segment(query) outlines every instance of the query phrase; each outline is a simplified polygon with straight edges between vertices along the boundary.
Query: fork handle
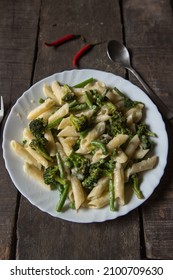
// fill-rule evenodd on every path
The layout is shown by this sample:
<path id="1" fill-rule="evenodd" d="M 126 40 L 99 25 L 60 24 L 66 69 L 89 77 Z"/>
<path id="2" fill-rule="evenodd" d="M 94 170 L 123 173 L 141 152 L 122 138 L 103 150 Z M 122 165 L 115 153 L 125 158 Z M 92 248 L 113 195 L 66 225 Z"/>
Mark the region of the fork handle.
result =
<path id="1" fill-rule="evenodd" d="M 173 114 L 161 100 L 150 88 L 146 83 L 136 71 L 134 68 L 130 67 L 125 67 L 130 71 L 131 71 L 142 85 L 144 88 L 147 94 L 151 99 L 157 106 L 162 115 L 168 120 L 172 119 L 173 118 Z"/>

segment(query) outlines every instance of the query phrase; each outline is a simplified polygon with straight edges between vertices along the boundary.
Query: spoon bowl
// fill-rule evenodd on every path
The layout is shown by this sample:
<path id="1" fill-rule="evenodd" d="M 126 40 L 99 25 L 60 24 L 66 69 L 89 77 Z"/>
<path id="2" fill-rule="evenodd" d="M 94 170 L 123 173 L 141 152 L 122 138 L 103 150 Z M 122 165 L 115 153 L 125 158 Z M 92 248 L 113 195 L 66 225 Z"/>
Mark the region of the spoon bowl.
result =
<path id="1" fill-rule="evenodd" d="M 124 45 L 119 42 L 115 40 L 113 40 L 108 43 L 107 50 L 108 57 L 113 61 L 118 63 L 122 66 L 126 68 L 129 68 L 130 66 L 130 57 L 129 53 L 127 49 Z"/>

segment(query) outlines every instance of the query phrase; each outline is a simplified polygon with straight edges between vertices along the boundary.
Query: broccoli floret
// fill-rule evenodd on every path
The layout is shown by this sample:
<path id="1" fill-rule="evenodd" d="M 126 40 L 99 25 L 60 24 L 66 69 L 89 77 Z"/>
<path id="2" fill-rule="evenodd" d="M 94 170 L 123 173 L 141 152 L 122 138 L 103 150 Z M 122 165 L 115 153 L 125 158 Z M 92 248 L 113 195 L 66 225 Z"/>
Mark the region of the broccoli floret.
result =
<path id="1" fill-rule="evenodd" d="M 91 92 L 94 102 L 94 104 L 100 107 L 104 106 L 103 105 L 103 102 L 106 101 L 107 101 L 107 97 L 106 96 L 107 90 L 104 90 L 106 91 L 102 94 L 101 94 L 96 90 L 92 90 L 89 92 Z"/>
<path id="2" fill-rule="evenodd" d="M 40 118 L 32 120 L 29 124 L 29 128 L 31 132 L 33 135 L 34 136 L 37 138 L 38 138 L 42 137 L 46 129 L 47 125 L 47 124 L 44 120 L 43 118 Z"/>
<path id="3" fill-rule="evenodd" d="M 74 152 L 73 152 L 66 158 L 65 162 L 66 166 L 67 166 L 72 169 L 72 173 L 78 177 L 78 179 L 83 180 L 86 175 L 88 171 L 89 165 L 89 160 L 83 156 Z"/>
<path id="4" fill-rule="evenodd" d="M 126 126 L 126 119 L 121 112 L 116 111 L 114 115 L 109 119 L 108 124 L 108 133 L 113 137 L 117 135 L 118 134 L 130 134 L 130 132 L 128 128 Z"/>
<path id="5" fill-rule="evenodd" d="M 139 137 L 143 135 L 154 137 L 157 137 L 157 135 L 149 130 L 147 126 L 144 122 L 140 122 L 137 126 L 137 133 Z"/>
<path id="6" fill-rule="evenodd" d="M 113 115 L 116 111 L 116 107 L 112 102 L 108 101 L 109 102 L 105 102 L 104 104 L 108 110 L 108 114 L 111 115 Z"/>
<path id="7" fill-rule="evenodd" d="M 80 132 L 86 130 L 88 126 L 88 120 L 86 116 L 82 115 L 78 117 L 72 114 L 70 116 L 70 120 L 72 124 L 75 128 L 77 132 Z"/>
<path id="8" fill-rule="evenodd" d="M 139 178 L 137 174 L 132 174 L 134 175 L 131 175 L 130 179 L 132 182 L 132 189 L 134 193 L 135 193 L 138 198 L 139 199 L 143 199 L 144 197 L 143 193 L 142 192 L 139 187 Z"/>
<path id="9" fill-rule="evenodd" d="M 143 149 L 150 149 L 152 145 L 152 141 L 150 140 L 150 136 L 153 137 L 157 137 L 157 135 L 149 130 L 147 126 L 144 122 L 140 122 L 137 126 L 136 130 L 137 136 L 138 134 L 140 141 L 141 139 L 141 145 Z"/>
<path id="10" fill-rule="evenodd" d="M 92 171 L 90 171 L 90 175 L 86 178 L 84 180 L 82 183 L 83 187 L 90 189 L 92 189 L 97 182 L 98 180 L 102 175 L 102 169 L 98 168 L 96 169 L 92 169 Z"/>
<path id="11" fill-rule="evenodd" d="M 66 179 L 61 178 L 60 175 L 59 169 L 58 165 L 54 165 L 52 166 L 48 166 L 50 167 L 46 168 L 43 174 L 43 177 L 45 184 L 51 185 L 52 188 L 58 188 L 61 192 L 63 189 L 63 187 L 66 182 Z"/>
<path id="12" fill-rule="evenodd" d="M 51 166 L 50 166 L 44 171 L 43 176 L 43 177 L 45 184 L 51 185 L 52 188 L 57 188 L 60 192 L 61 194 L 59 200 L 57 204 L 56 210 L 57 212 L 61 212 L 62 209 L 68 194 L 70 184 L 68 179 L 65 178 L 65 176 L 62 164 L 60 155 L 58 153 L 57 156 L 57 165 Z"/>
<path id="13" fill-rule="evenodd" d="M 70 102 L 76 99 L 76 97 L 74 93 L 71 88 L 67 85 L 63 85 L 65 86 L 63 87 L 65 95 L 63 96 L 62 100 L 69 103 Z"/>
<path id="14" fill-rule="evenodd" d="M 103 176 L 105 160 L 103 159 L 99 161 L 90 165 L 89 167 L 88 176 L 84 179 L 82 183 L 83 187 L 87 188 L 88 189 L 92 189 L 100 178 Z"/>
<path id="15" fill-rule="evenodd" d="M 93 140 L 92 142 L 91 140 L 91 145 L 95 147 L 93 148 L 100 149 L 101 149 L 103 153 L 103 154 L 107 154 L 108 153 L 106 145 L 102 142 L 98 140 Z"/>
<path id="16" fill-rule="evenodd" d="M 32 139 L 32 140 L 29 145 L 31 145 L 29 146 L 39 154 L 49 161 L 53 162 L 53 160 L 48 154 L 46 148 L 46 144 L 47 146 L 48 140 L 46 138 L 42 137 L 34 139 Z"/>

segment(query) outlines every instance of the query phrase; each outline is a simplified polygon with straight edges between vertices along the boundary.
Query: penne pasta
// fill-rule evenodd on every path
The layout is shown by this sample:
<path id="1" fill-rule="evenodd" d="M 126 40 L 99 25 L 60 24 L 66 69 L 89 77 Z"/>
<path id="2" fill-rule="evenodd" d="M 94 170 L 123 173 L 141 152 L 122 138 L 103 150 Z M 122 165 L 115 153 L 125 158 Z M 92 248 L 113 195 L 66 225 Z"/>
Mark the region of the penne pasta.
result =
<path id="1" fill-rule="evenodd" d="M 71 176 L 71 183 L 74 199 L 75 204 L 75 208 L 77 211 L 85 200 L 86 196 L 85 194 L 82 186 L 81 183 L 77 177 L 73 176 Z"/>
<path id="2" fill-rule="evenodd" d="M 87 206 L 90 208 L 95 208 L 97 209 L 102 208 L 107 205 L 108 205 L 109 201 L 109 193 L 107 192 L 105 193 L 100 197 L 95 199 L 94 199 L 90 201 L 89 201 Z"/>
<path id="3" fill-rule="evenodd" d="M 153 156 L 149 158 L 133 164 L 133 165 L 129 168 L 125 171 L 126 182 L 130 176 L 130 175 L 144 171 L 151 169 L 156 165 L 157 161 L 157 156 Z"/>
<path id="4" fill-rule="evenodd" d="M 120 147 L 120 146 L 126 142 L 129 137 L 129 136 L 124 134 L 120 134 L 118 135 L 113 138 L 108 142 L 107 147 L 109 151 L 110 152 L 111 152 L 115 149 Z"/>
<path id="5" fill-rule="evenodd" d="M 36 159 L 27 151 L 25 147 L 18 143 L 17 141 L 13 140 L 10 143 L 10 145 L 13 151 L 20 157 L 25 161 L 30 164 L 35 165 L 33 166 L 37 166 L 39 165 Z"/>
<path id="6" fill-rule="evenodd" d="M 120 162 L 119 164 L 117 161 L 116 166 L 114 170 L 114 185 L 115 199 L 118 199 L 118 201 L 120 205 L 124 205 L 125 204 L 124 193 L 125 189 L 124 191 L 124 171 L 122 166 Z"/>
<path id="7" fill-rule="evenodd" d="M 42 114 L 44 112 L 45 112 L 51 108 L 55 105 L 55 103 L 52 99 L 48 98 L 49 99 L 46 99 L 44 103 L 41 104 L 35 108 L 31 111 L 30 112 L 27 117 L 27 119 L 31 121 L 32 120 L 36 118 Z"/>
<path id="8" fill-rule="evenodd" d="M 54 81 L 51 86 L 54 96 L 55 95 L 58 105 L 62 105 L 63 101 L 62 102 L 62 98 L 64 95 L 64 90 L 62 86 L 60 86 L 60 84 L 56 81 Z"/>
<path id="9" fill-rule="evenodd" d="M 33 165 L 26 163 L 25 162 L 24 169 L 25 173 L 34 179 L 38 182 L 40 183 L 40 185 L 49 190 L 51 190 L 51 189 L 50 185 L 45 184 L 43 178 L 43 172 Z"/>
<path id="10" fill-rule="evenodd" d="M 97 184 L 91 191 L 87 197 L 88 200 L 93 200 L 98 198 L 101 197 L 102 193 L 107 189 L 108 189 L 109 179 L 108 177 L 103 177 L 100 179 L 99 180 Z"/>
<path id="11" fill-rule="evenodd" d="M 49 123 L 51 123 L 57 120 L 58 119 L 63 117 L 67 115 L 69 111 L 69 105 L 66 103 L 61 107 L 53 114 L 49 117 L 48 122 Z"/>

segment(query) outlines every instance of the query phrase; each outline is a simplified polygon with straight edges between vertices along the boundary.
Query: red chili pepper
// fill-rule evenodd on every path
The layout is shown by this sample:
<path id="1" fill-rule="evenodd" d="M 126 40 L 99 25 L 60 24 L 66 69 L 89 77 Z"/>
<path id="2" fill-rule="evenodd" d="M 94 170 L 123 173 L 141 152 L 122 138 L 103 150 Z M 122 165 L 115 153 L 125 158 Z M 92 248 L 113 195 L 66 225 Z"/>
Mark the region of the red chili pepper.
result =
<path id="1" fill-rule="evenodd" d="M 73 66 L 76 67 L 78 66 L 78 62 L 81 57 L 88 51 L 93 47 L 98 44 L 87 44 L 83 46 L 75 55 L 73 59 Z"/>
<path id="2" fill-rule="evenodd" d="M 81 35 L 68 34 L 64 36 L 65 37 L 60 38 L 55 41 L 49 43 L 45 42 L 45 45 L 48 46 L 58 46 L 70 40 L 75 39 L 80 37 L 83 38 Z"/>

